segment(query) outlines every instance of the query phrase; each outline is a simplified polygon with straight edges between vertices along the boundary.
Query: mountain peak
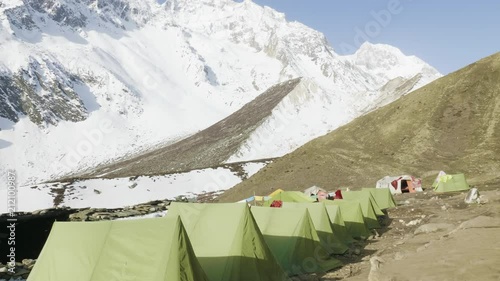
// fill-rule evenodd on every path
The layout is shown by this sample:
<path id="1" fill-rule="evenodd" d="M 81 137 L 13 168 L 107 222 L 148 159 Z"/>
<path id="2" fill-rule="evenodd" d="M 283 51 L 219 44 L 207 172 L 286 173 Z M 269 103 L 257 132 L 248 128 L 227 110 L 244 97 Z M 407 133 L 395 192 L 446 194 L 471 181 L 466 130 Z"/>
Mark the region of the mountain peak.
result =
<path id="1" fill-rule="evenodd" d="M 360 47 L 357 51 L 356 53 L 368 51 L 378 50 L 379 51 L 387 51 L 392 53 L 395 55 L 399 55 L 404 56 L 404 55 L 399 48 L 387 44 L 379 43 L 372 43 L 368 41 L 365 41 Z"/>
<path id="2" fill-rule="evenodd" d="M 353 55 L 347 56 L 352 63 L 366 71 L 374 73 L 380 78 L 387 80 L 398 78 L 396 77 L 410 78 L 417 73 L 421 73 L 430 76 L 434 79 L 438 78 L 442 76 L 437 70 L 422 60 L 415 56 L 406 56 L 400 49 L 390 45 L 384 44 L 375 44 L 365 41 Z"/>

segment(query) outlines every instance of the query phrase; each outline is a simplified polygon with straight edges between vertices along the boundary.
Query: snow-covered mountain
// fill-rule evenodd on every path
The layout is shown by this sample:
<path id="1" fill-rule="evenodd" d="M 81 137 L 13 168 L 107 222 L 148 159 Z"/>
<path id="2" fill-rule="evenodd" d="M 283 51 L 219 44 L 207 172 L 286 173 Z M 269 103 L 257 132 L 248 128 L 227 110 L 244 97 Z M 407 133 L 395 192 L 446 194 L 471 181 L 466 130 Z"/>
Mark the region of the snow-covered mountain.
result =
<path id="1" fill-rule="evenodd" d="M 282 102 L 229 161 L 276 156 L 289 152 L 310 139 L 327 132 L 378 106 L 394 99 L 441 76 L 434 68 L 415 57 L 407 57 L 394 47 L 366 43 L 353 55 L 340 57 L 328 43 L 324 35 L 297 22 L 288 22 L 283 14 L 249 1 L 237 2 L 230 0 L 168 0 L 161 4 L 154 0 L 7 0 L 0 3 L 0 170 L 17 169 L 19 184 L 34 183 L 168 143 L 197 132 L 234 112 L 273 85 L 297 77 L 304 77 L 302 94 L 289 97 Z"/>

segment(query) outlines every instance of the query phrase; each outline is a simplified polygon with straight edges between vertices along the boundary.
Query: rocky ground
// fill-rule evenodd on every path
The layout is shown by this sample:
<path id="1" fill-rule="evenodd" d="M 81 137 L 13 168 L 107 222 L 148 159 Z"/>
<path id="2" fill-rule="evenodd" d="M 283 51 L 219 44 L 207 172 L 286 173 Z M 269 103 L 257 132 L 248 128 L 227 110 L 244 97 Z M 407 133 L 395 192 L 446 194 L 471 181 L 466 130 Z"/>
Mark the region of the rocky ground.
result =
<path id="1" fill-rule="evenodd" d="M 340 269 L 322 276 L 319 280 L 368 280 L 372 281 L 397 280 L 500 280 L 500 208 L 500 189 L 486 191 L 480 191 L 481 197 L 481 203 L 469 204 L 464 203 L 465 193 L 453 194 L 437 194 L 432 191 L 414 194 L 404 194 L 395 196 L 398 206 L 388 211 L 389 218 L 386 222 L 386 226 L 378 232 L 380 236 L 368 240 L 360 255 L 348 255 L 340 258 L 346 264 Z"/>

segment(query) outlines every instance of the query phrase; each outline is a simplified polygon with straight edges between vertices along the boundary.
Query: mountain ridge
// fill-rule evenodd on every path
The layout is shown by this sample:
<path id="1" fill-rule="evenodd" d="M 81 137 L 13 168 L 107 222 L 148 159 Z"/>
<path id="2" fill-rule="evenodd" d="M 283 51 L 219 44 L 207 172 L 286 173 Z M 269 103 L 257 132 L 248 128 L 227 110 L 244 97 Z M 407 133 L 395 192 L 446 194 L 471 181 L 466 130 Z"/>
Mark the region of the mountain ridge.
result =
<path id="1" fill-rule="evenodd" d="M 386 175 L 411 174 L 423 177 L 424 187 L 429 187 L 439 171 L 444 170 L 450 173 L 464 172 L 470 183 L 489 187 L 500 186 L 500 178 L 498 177 L 500 144 L 496 141 L 500 135 L 500 87 L 498 79 L 500 72 L 500 52 L 479 61 L 435 81 L 379 109 L 360 117 L 330 133 L 309 142 L 295 151 L 274 161 L 252 177 L 224 193 L 221 198 L 222 201 L 234 201 L 254 194 L 266 194 L 275 189 L 302 190 L 314 184 L 330 190 L 342 187 L 365 187 L 374 186 L 376 181 Z"/>
<path id="2" fill-rule="evenodd" d="M 201 131 L 180 141 L 124 161 L 120 161 L 88 173 L 75 175 L 79 178 L 91 178 L 102 177 L 106 178 L 125 177 L 144 175 L 160 175 L 210 167 L 222 164 L 240 146 L 242 141 L 270 114 L 273 108 L 277 105 L 288 95 L 297 90 L 301 82 L 301 77 L 278 84 L 272 87 L 252 101 L 228 117 Z"/>

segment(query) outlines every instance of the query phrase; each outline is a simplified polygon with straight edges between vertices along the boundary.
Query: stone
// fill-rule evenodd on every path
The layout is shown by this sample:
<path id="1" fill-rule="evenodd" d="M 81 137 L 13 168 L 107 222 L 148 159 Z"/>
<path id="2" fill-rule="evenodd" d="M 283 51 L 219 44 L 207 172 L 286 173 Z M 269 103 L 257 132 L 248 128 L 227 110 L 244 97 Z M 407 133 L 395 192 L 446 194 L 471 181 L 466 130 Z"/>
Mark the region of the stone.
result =
<path id="1" fill-rule="evenodd" d="M 485 216 L 479 216 L 477 217 L 472 219 L 464 222 L 462 224 L 461 223 L 459 228 L 463 229 L 476 228 L 495 228 L 500 227 L 500 218 L 496 218 Z"/>
<path id="2" fill-rule="evenodd" d="M 469 204 L 476 203 L 479 197 L 479 193 L 477 189 L 478 188 L 473 188 L 471 189 L 470 189 L 466 196 L 464 200 L 465 203 Z"/>
<path id="3" fill-rule="evenodd" d="M 24 267 L 28 267 L 35 264 L 35 260 L 31 259 L 23 259 L 22 262 L 21 262 Z"/>
<path id="4" fill-rule="evenodd" d="M 94 213 L 90 216 L 95 217 L 106 215 L 108 216 L 111 214 L 107 212 L 96 212 Z"/>
<path id="5" fill-rule="evenodd" d="M 452 224 L 444 223 L 428 223 L 430 224 L 425 224 L 418 227 L 414 232 L 415 236 L 416 235 L 424 233 L 431 233 L 441 231 L 447 231 L 451 230 L 454 226 Z"/>
<path id="6" fill-rule="evenodd" d="M 489 201 L 488 197 L 484 196 L 485 195 L 480 195 L 478 199 L 477 198 L 477 203 L 482 204 L 488 203 Z"/>
<path id="7" fill-rule="evenodd" d="M 85 221 L 88 219 L 88 215 L 94 211 L 91 209 L 86 209 L 79 212 L 69 215 L 69 220 L 72 221 Z"/>
<path id="8" fill-rule="evenodd" d="M 400 260 L 404 259 L 406 255 L 400 252 L 397 252 L 394 257 L 395 260 Z"/>
<path id="9" fill-rule="evenodd" d="M 413 220 L 407 223 L 406 226 L 414 226 L 420 223 L 421 221 L 421 219 L 417 219 Z"/>
<path id="10" fill-rule="evenodd" d="M 416 252 L 420 252 L 426 249 L 427 249 L 428 245 L 429 244 L 426 244 L 416 249 Z"/>
<path id="11" fill-rule="evenodd" d="M 22 276 L 26 274 L 29 274 L 30 271 L 24 268 L 16 268 L 15 273 L 13 276 L 16 277 Z"/>
<path id="12" fill-rule="evenodd" d="M 38 210 L 36 210 L 32 212 L 32 215 L 38 215 L 44 210 L 42 209 Z"/>
<path id="13" fill-rule="evenodd" d="M 135 216 L 141 215 L 141 213 L 139 211 L 135 210 L 125 210 L 127 211 L 122 211 L 114 213 L 113 215 L 119 218 Z"/>

